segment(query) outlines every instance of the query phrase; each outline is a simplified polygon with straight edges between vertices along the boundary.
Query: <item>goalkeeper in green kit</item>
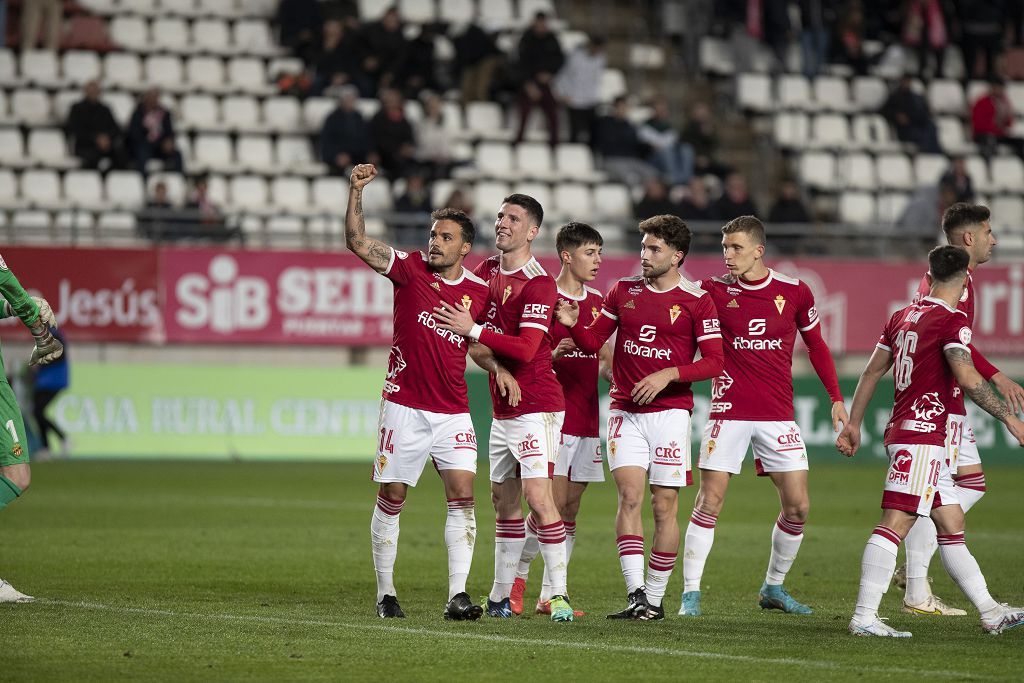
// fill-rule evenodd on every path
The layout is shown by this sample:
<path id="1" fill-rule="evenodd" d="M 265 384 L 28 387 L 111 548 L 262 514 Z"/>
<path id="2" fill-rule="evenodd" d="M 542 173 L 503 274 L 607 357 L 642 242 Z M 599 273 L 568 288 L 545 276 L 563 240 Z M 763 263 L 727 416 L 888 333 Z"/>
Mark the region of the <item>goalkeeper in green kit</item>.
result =
<path id="1" fill-rule="evenodd" d="M 26 434 L 22 416 L 13 391 L 6 379 L 6 373 L 0 373 L 0 510 L 18 498 L 29 485 L 31 479 L 28 448 L 24 438 Z M 52 311 L 45 299 L 29 296 L 0 255 L 0 294 L 2 298 L 0 312 L 2 318 L 17 316 L 29 329 L 35 339 L 35 346 L 30 357 L 30 365 L 43 365 L 60 358 L 63 353 L 63 345 L 51 334 L 50 327 L 56 327 L 56 322 Z M 0 579 L 0 602 L 31 602 L 34 598 L 18 591 L 5 580 Z"/>

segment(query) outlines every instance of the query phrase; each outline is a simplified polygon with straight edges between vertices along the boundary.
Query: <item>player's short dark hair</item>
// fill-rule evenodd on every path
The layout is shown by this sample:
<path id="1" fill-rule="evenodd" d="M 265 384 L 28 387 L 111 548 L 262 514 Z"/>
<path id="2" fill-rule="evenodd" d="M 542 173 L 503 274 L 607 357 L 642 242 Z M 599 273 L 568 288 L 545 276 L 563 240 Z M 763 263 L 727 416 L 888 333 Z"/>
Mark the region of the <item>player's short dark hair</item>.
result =
<path id="1" fill-rule="evenodd" d="M 536 223 L 538 227 L 542 224 L 544 212 L 540 202 L 528 195 L 519 193 L 513 193 L 503 199 L 503 203 L 519 206 L 524 209 L 527 213 Z"/>
<path id="2" fill-rule="evenodd" d="M 663 214 L 646 219 L 639 224 L 639 231 L 643 234 L 662 239 L 669 245 L 685 254 L 688 253 L 692 237 L 691 231 L 681 217 L 668 214 Z"/>
<path id="3" fill-rule="evenodd" d="M 970 259 L 969 255 L 965 249 L 951 245 L 942 245 L 934 248 L 928 253 L 929 269 L 933 281 L 944 283 L 949 281 L 958 276 L 965 276 L 968 270 Z"/>
<path id="4" fill-rule="evenodd" d="M 953 243 L 961 232 L 990 218 L 990 211 L 986 206 L 964 202 L 958 202 L 951 205 L 942 216 L 941 226 L 948 242 Z"/>
<path id="5" fill-rule="evenodd" d="M 571 221 L 559 229 L 556 238 L 556 250 L 559 255 L 564 251 L 570 251 L 587 244 L 603 245 L 603 239 L 599 232 L 591 226 L 581 222 Z"/>
<path id="6" fill-rule="evenodd" d="M 445 220 L 457 223 L 460 227 L 463 240 L 467 243 L 472 244 L 475 238 L 475 228 L 473 223 L 469 216 L 464 212 L 458 209 L 448 207 L 435 210 L 431 213 L 431 221 L 438 221 Z"/>
<path id="7" fill-rule="evenodd" d="M 726 223 L 721 229 L 723 235 L 739 233 L 743 233 L 749 236 L 756 242 L 762 245 L 766 245 L 765 228 L 762 222 L 754 216 L 749 215 L 745 215 L 736 218 Z"/>

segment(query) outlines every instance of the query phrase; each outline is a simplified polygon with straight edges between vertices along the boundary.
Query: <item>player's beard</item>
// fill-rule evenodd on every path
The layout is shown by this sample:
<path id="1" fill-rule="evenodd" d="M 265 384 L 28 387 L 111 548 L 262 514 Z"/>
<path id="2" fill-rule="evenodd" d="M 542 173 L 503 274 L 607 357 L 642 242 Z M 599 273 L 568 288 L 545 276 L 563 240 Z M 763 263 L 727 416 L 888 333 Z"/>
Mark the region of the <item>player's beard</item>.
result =
<path id="1" fill-rule="evenodd" d="M 642 267 L 643 277 L 650 280 L 656 279 L 668 272 L 671 267 L 671 263 L 660 266 L 651 265 L 647 268 Z"/>
<path id="2" fill-rule="evenodd" d="M 427 265 L 429 270 L 433 272 L 437 272 L 445 270 L 453 266 L 457 260 L 457 256 L 450 256 L 444 253 L 438 254 L 434 254 L 428 253 Z"/>

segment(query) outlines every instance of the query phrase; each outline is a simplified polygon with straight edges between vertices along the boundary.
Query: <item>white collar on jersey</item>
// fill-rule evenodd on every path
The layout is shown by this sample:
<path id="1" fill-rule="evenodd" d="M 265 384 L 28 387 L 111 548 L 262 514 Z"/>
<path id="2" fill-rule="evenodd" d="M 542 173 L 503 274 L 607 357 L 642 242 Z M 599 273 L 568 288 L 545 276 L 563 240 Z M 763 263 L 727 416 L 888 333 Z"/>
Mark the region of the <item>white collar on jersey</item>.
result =
<path id="1" fill-rule="evenodd" d="M 922 301 L 928 301 L 935 304 L 939 305 L 945 308 L 951 312 L 957 312 L 957 309 L 953 308 L 946 302 L 940 299 L 930 296 L 926 296 L 922 298 Z"/>
<path id="2" fill-rule="evenodd" d="M 534 255 L 529 260 L 519 268 L 514 270 L 508 271 L 500 267 L 500 257 L 499 259 L 499 272 L 504 275 L 511 275 L 516 273 L 522 271 L 530 277 L 534 277 L 538 275 L 545 274 L 546 272 L 536 259 Z"/>
<path id="3" fill-rule="evenodd" d="M 467 269 L 463 266 L 460 276 L 454 280 L 448 280 L 434 273 L 437 278 L 446 284 L 454 286 L 459 284 L 466 279 Z M 427 262 L 429 256 L 420 250 L 420 254 L 424 262 Z"/>
<path id="4" fill-rule="evenodd" d="M 645 280 L 644 285 L 647 290 L 657 294 L 669 293 L 677 289 L 685 291 L 699 290 L 699 285 L 686 279 L 680 271 L 680 278 L 676 285 L 673 286 L 666 290 L 659 290 L 653 287 Z"/>
<path id="5" fill-rule="evenodd" d="M 742 278 L 738 277 L 736 279 L 737 283 L 743 288 L 749 290 L 759 290 L 769 285 L 774 280 L 774 271 L 770 267 L 768 270 L 768 275 L 764 281 L 758 284 L 754 285 L 745 282 Z"/>
<path id="6" fill-rule="evenodd" d="M 582 294 L 578 296 L 575 296 L 566 292 L 559 287 L 557 287 L 557 292 L 565 298 L 570 300 L 579 302 L 583 301 L 587 298 L 588 292 L 587 288 L 584 284 Z"/>

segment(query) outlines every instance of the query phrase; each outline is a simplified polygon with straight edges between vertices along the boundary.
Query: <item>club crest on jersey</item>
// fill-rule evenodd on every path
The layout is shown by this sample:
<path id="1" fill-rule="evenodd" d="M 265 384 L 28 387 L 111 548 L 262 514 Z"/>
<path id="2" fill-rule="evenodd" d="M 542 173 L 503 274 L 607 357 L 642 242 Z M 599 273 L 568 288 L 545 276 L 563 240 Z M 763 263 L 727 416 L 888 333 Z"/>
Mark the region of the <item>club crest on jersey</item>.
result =
<path id="1" fill-rule="evenodd" d="M 727 304 L 726 308 L 739 308 L 739 304 L 735 298 L 734 298 Z"/>
<path id="2" fill-rule="evenodd" d="M 678 304 L 674 304 L 669 310 L 670 323 L 674 324 L 678 318 L 681 312 L 681 308 Z"/>
<path id="3" fill-rule="evenodd" d="M 503 291 L 502 300 L 502 304 L 504 305 L 512 292 L 512 285 L 507 285 Z"/>
<path id="4" fill-rule="evenodd" d="M 379 472 L 382 472 L 386 466 L 388 462 L 387 456 L 380 454 L 376 460 L 376 464 Z"/>
<path id="5" fill-rule="evenodd" d="M 472 298 L 468 295 L 463 295 L 461 301 L 463 307 L 467 309 L 471 308 L 472 302 Z"/>
<path id="6" fill-rule="evenodd" d="M 613 440 L 608 442 L 608 446 L 609 450 L 610 458 L 615 458 L 617 451 L 617 442 Z"/>
<path id="7" fill-rule="evenodd" d="M 623 307 L 623 309 L 635 309 L 635 304 L 633 300 L 629 300 Z"/>
<path id="8" fill-rule="evenodd" d="M 710 458 L 716 447 L 716 443 L 714 439 L 707 441 L 707 454 Z"/>
<path id="9" fill-rule="evenodd" d="M 11 452 L 15 457 L 19 457 L 22 455 L 23 451 L 22 447 L 19 443 L 15 443 L 12 447 Z"/>
<path id="10" fill-rule="evenodd" d="M 436 291 L 440 292 L 441 286 L 440 288 L 440 284 L 436 281 L 430 283 L 431 287 L 433 287 Z"/>
<path id="11" fill-rule="evenodd" d="M 775 297 L 774 302 L 779 313 L 782 314 L 786 304 L 786 300 L 781 294 Z"/>
<path id="12" fill-rule="evenodd" d="M 597 320 L 598 316 L 599 317 L 600 313 L 598 308 L 592 306 L 592 307 L 591 311 L 593 320 Z"/>

